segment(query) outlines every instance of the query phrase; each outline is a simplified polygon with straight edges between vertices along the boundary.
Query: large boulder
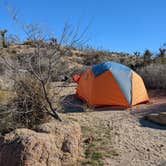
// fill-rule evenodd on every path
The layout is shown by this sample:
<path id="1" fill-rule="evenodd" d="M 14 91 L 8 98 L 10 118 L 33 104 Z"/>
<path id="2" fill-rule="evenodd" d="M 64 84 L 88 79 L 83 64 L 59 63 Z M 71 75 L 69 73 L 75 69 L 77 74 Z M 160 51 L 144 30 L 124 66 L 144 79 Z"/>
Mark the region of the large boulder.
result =
<path id="1" fill-rule="evenodd" d="M 0 138 L 0 166 L 53 166 L 74 165 L 77 161 L 79 157 L 80 153 L 81 130 L 79 124 L 75 122 L 51 122 L 53 123 L 48 123 L 41 126 L 37 128 L 37 131 L 33 131 L 25 128 L 21 129 L 17 129 L 11 132 Z"/>
<path id="2" fill-rule="evenodd" d="M 146 118 L 151 121 L 161 125 L 166 125 L 166 112 L 162 112 L 158 114 L 155 113 L 147 115 Z"/>

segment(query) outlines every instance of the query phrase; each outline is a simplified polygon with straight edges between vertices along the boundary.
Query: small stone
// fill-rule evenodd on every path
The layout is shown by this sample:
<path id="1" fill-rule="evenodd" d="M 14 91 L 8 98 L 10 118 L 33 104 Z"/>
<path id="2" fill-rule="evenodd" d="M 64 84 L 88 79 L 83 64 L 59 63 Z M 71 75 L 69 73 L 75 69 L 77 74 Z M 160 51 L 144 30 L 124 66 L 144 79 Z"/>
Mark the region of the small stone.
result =
<path id="1" fill-rule="evenodd" d="M 94 140 L 94 137 L 92 136 L 89 137 L 84 140 L 84 143 L 89 144 Z"/>
<path id="2" fill-rule="evenodd" d="M 160 125 L 166 125 L 166 113 L 162 112 L 164 113 L 154 114 L 150 114 L 146 116 L 147 120 L 151 121 Z"/>

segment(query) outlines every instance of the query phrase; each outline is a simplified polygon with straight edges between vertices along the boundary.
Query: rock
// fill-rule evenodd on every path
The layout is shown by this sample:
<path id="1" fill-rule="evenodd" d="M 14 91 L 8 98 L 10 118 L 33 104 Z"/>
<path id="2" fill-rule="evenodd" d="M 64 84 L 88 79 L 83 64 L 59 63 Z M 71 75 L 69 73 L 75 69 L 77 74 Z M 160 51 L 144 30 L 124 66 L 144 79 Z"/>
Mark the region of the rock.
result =
<path id="1" fill-rule="evenodd" d="M 42 125 L 38 128 L 36 132 L 25 128 L 21 129 L 17 129 L 7 134 L 3 137 L 0 137 L 0 166 L 55 166 L 74 165 L 77 161 L 79 157 L 80 153 L 81 130 L 79 125 L 75 122 L 53 122 Z"/>
<path id="2" fill-rule="evenodd" d="M 64 82 L 68 80 L 68 77 L 65 75 L 60 75 L 59 77 L 59 81 Z"/>
<path id="3" fill-rule="evenodd" d="M 65 152 L 71 153 L 72 151 L 72 145 L 71 147 L 72 143 L 69 141 L 67 140 L 63 142 L 62 147 L 62 151 Z"/>
<path id="4" fill-rule="evenodd" d="M 89 137 L 84 140 L 85 145 L 86 144 L 90 144 L 94 139 L 94 137 L 92 136 Z"/>
<path id="5" fill-rule="evenodd" d="M 147 115 L 146 118 L 151 121 L 157 123 L 161 125 L 166 125 L 166 112 L 162 112 L 158 114 L 153 114 L 155 113 Z"/>

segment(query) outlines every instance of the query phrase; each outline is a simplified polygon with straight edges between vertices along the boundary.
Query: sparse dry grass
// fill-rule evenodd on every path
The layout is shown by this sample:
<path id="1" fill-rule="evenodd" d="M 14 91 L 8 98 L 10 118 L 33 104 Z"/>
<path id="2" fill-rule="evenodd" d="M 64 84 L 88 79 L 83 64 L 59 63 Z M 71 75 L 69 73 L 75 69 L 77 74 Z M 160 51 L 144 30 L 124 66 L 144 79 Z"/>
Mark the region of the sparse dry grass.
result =
<path id="1" fill-rule="evenodd" d="M 147 66 L 146 66 L 139 69 L 137 69 L 137 71 L 142 77 L 144 81 L 147 88 L 154 89 L 166 89 L 166 64 L 152 64 Z"/>
<path id="2" fill-rule="evenodd" d="M 21 78 L 17 79 L 17 85 L 15 82 L 15 87 L 14 91 L 0 90 L 0 105 L 2 105 L 2 107 L 0 107 L 0 133 L 6 133 L 20 127 L 24 127 L 33 129 L 34 128 L 38 125 L 42 123 L 47 122 L 50 118 L 47 113 L 42 110 L 42 105 L 45 101 L 42 96 L 43 92 L 38 82 L 28 76 L 24 78 Z"/>
<path id="3" fill-rule="evenodd" d="M 77 118 L 73 116 L 68 116 L 67 118 L 71 119 L 80 123 L 82 129 L 83 135 L 83 142 L 84 156 L 83 154 L 84 159 L 82 163 L 80 164 L 83 166 L 104 166 L 104 162 L 103 162 L 105 158 L 111 158 L 119 156 L 119 152 L 113 147 L 112 140 L 112 131 L 109 126 L 108 123 L 103 120 L 99 119 L 88 118 L 88 116 L 90 112 L 87 112 L 81 115 L 84 116 L 77 119 Z"/>
<path id="4" fill-rule="evenodd" d="M 78 51 L 76 52 L 77 56 L 82 58 L 82 61 L 78 60 L 84 65 L 90 66 L 99 63 L 108 61 L 112 61 L 116 62 L 121 63 L 130 67 L 134 69 L 139 66 L 143 65 L 143 58 L 140 56 L 133 55 L 125 53 L 121 53 L 105 51 L 101 50 L 89 50 L 87 51 Z"/>
<path id="5" fill-rule="evenodd" d="M 0 103 L 4 103 L 3 104 L 8 102 L 14 95 L 15 94 L 11 91 L 5 90 L 0 90 Z"/>

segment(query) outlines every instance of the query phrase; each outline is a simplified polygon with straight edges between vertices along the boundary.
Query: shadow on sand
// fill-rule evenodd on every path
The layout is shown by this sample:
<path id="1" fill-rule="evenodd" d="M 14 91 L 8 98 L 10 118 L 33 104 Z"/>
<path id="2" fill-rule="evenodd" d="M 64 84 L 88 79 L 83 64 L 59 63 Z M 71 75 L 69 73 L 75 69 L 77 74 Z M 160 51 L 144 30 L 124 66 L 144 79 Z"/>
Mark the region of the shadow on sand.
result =
<path id="1" fill-rule="evenodd" d="M 68 95 L 61 98 L 61 103 L 64 109 L 64 113 L 75 113 L 84 112 L 84 107 L 85 103 L 81 100 L 74 94 L 70 94 L 72 95 Z"/>
<path id="2" fill-rule="evenodd" d="M 138 119 L 142 127 L 147 127 L 157 129 L 166 130 L 166 126 L 162 126 L 158 124 L 156 124 L 147 120 L 146 117 L 148 114 L 152 113 L 156 113 L 165 112 L 166 110 L 166 104 L 164 103 L 165 104 L 155 105 L 157 106 L 151 105 L 153 106 L 148 106 L 144 104 L 140 105 L 139 106 L 134 108 L 135 109 L 130 109 L 130 114 Z M 64 113 L 75 113 L 86 112 L 87 106 L 87 104 L 80 99 L 74 94 L 70 94 L 72 95 L 68 95 L 61 98 L 61 102 L 64 109 Z M 106 106 L 104 107 L 91 108 L 93 109 L 93 111 L 114 111 L 122 111 L 129 110 L 122 107 Z"/>
<path id="3" fill-rule="evenodd" d="M 88 108 L 93 109 L 93 111 L 120 111 L 126 110 L 126 108 L 118 106 L 114 107 L 116 106 L 110 106 L 94 107 L 88 106 L 87 103 L 86 103 L 80 99 L 74 94 L 71 95 L 68 95 L 62 98 L 61 97 L 61 102 L 64 109 L 64 113 L 85 112 L 86 112 L 87 107 Z"/>
<path id="4" fill-rule="evenodd" d="M 135 110 L 130 112 L 131 114 L 132 115 L 139 119 L 139 121 L 142 127 L 147 127 L 157 129 L 166 130 L 166 126 L 163 126 L 156 123 L 152 122 L 148 120 L 147 120 L 146 116 L 149 114 L 153 113 L 157 113 L 157 114 L 161 112 L 166 112 L 166 103 L 161 103 L 163 104 L 153 105 L 146 108 L 139 108 Z"/>
<path id="5" fill-rule="evenodd" d="M 146 127 L 155 129 L 166 130 L 166 126 L 163 126 L 150 121 L 145 118 L 147 117 L 143 117 L 139 119 L 139 121 L 142 127 Z"/>

